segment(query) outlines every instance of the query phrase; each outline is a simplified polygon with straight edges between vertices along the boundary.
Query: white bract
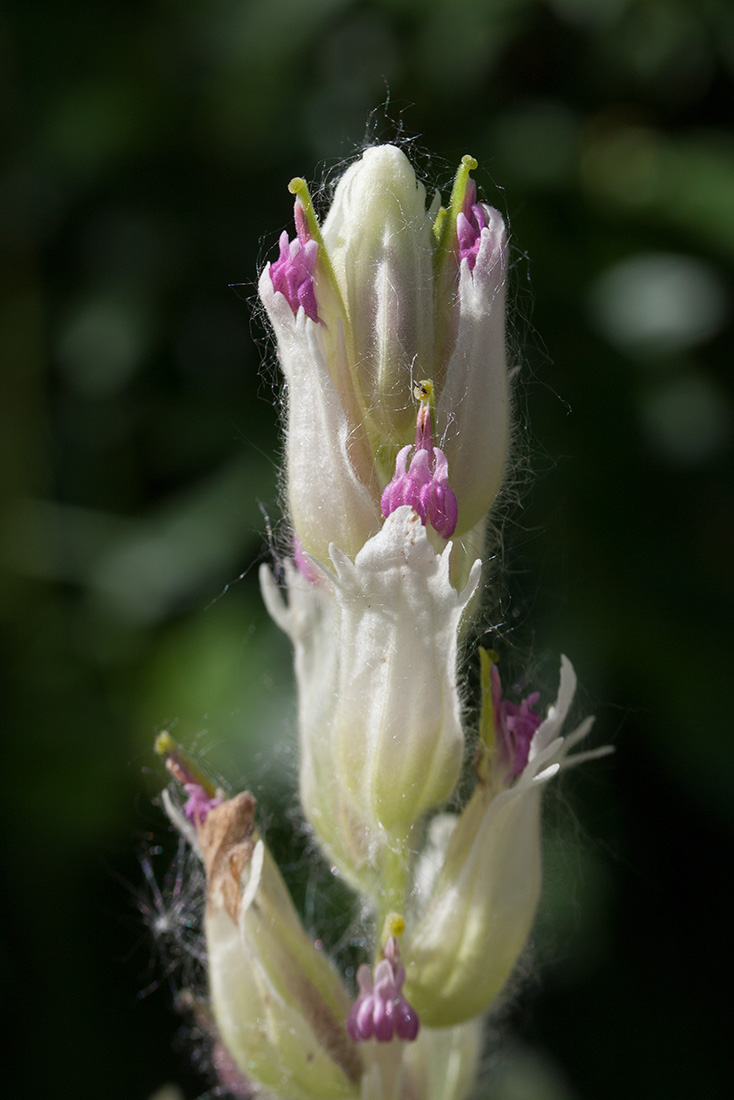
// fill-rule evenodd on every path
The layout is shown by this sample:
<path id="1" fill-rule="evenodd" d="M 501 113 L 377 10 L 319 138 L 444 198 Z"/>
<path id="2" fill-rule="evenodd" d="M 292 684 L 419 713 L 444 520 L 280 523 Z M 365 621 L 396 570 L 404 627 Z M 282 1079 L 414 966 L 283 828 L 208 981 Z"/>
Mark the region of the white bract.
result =
<path id="1" fill-rule="evenodd" d="M 406 992 L 423 1020 L 434 1026 L 455 1025 L 486 1009 L 501 992 L 516 963 L 532 926 L 541 890 L 541 796 L 544 785 L 562 769 L 609 750 L 604 749 L 576 755 L 567 760 L 568 751 L 588 734 L 594 719 L 587 719 L 565 738 L 560 734 L 575 692 L 576 679 L 572 664 L 563 656 L 558 698 L 532 737 L 526 767 L 511 785 L 498 788 L 490 779 L 480 783 L 460 817 L 442 815 L 432 823 L 437 842 L 428 846 L 425 857 L 430 865 L 416 879 L 425 881 L 425 893 L 419 899 L 420 913 L 406 933 L 402 954 L 407 973 Z"/>
<path id="2" fill-rule="evenodd" d="M 480 563 L 476 563 L 469 583 L 459 595 L 449 581 L 450 545 L 440 555 L 434 551 L 414 510 L 404 505 L 389 516 L 380 532 L 363 546 L 353 564 L 343 552 L 332 546 L 333 571 L 323 568 L 314 584 L 290 567 L 287 573 L 289 604 L 284 606 L 268 569 L 262 571 L 263 593 L 270 613 L 294 642 L 298 682 L 301 760 L 300 785 L 303 808 L 328 854 L 354 884 L 371 891 L 381 884 L 387 851 L 402 852 L 419 817 L 451 795 L 459 775 L 464 744 L 456 677 L 458 628 L 460 617 L 478 582 Z"/>
<path id="3" fill-rule="evenodd" d="M 386 145 L 369 149 L 341 177 L 322 231 L 324 248 L 331 262 L 350 323 L 354 369 L 370 426 L 398 439 L 411 430 L 413 416 L 409 398 L 412 366 L 431 376 L 434 362 L 434 322 L 433 261 L 435 246 L 433 227 L 436 211 L 427 212 L 425 189 L 418 181 L 407 157 L 396 146 Z"/>

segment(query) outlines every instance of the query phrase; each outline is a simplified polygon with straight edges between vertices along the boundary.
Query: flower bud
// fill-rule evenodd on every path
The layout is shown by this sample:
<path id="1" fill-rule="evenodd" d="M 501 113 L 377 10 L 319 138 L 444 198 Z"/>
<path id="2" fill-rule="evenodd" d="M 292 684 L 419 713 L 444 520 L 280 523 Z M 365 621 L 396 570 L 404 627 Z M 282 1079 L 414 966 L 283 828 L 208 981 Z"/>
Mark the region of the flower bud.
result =
<path id="1" fill-rule="evenodd" d="M 207 873 L 207 907 L 205 924 L 212 1008 L 219 1036 L 242 1073 L 255 1082 L 293 1100 L 336 1100 L 358 1096 L 362 1062 L 357 1049 L 349 1038 L 344 1025 L 349 1006 L 339 980 L 329 964 L 304 931 L 283 880 L 254 825 L 255 800 L 247 791 L 209 811 L 197 834 Z"/>
<path id="2" fill-rule="evenodd" d="M 436 1027 L 453 1026 L 485 1010 L 503 989 L 532 927 L 541 887 L 541 851 L 540 816 L 542 787 L 564 766 L 567 752 L 589 732 L 593 719 L 588 719 L 566 738 L 559 736 L 575 691 L 575 675 L 568 659 L 562 658 L 559 697 L 531 738 L 525 767 L 516 779 L 505 769 L 500 791 L 488 775 L 480 782 L 464 811 L 449 828 L 447 815 L 433 820 L 434 837 L 442 833 L 444 850 L 439 855 L 436 844 L 429 844 L 426 857 L 441 868 L 433 881 L 419 869 L 416 879 L 430 884 L 422 901 L 423 914 L 406 932 L 401 947 L 407 974 L 406 994 L 426 1024 Z M 604 749 L 576 755 L 567 763 L 573 764 L 608 751 Z"/>
<path id="3" fill-rule="evenodd" d="M 351 324 L 355 367 L 368 416 L 389 437 L 411 428 L 410 380 L 412 363 L 431 365 L 433 357 L 433 218 L 426 208 L 426 194 L 405 154 L 392 144 L 370 148 L 341 176 L 323 231 L 323 240 L 331 260 Z"/>

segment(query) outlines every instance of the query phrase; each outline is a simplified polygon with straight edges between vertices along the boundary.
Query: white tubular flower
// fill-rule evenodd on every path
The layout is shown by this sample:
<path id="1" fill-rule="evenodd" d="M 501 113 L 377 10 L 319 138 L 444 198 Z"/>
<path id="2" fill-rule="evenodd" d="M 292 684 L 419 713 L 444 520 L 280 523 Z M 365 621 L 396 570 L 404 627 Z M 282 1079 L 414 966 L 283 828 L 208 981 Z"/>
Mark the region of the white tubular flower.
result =
<path id="1" fill-rule="evenodd" d="M 355 369 L 368 416 L 388 437 L 399 438 L 411 429 L 410 381 L 412 364 L 417 362 L 421 369 L 433 363 L 433 290 L 434 218 L 426 209 L 426 194 L 406 156 L 394 145 L 370 148 L 341 176 L 323 231 L 323 241 L 335 273 L 351 323 Z"/>
<path id="2" fill-rule="evenodd" d="M 360 1053 L 347 1036 L 344 1024 L 348 1006 L 341 984 L 329 963 L 305 933 L 282 878 L 254 827 L 254 797 L 247 791 L 209 810 L 197 833 L 207 872 L 207 907 L 205 924 L 212 1012 L 221 1040 L 244 1077 L 293 1100 L 343 1100 L 358 1096 L 363 1067 Z"/>
<path id="3" fill-rule="evenodd" d="M 371 148 L 341 176 L 321 230 L 304 180 L 294 179 L 296 240 L 282 234 L 279 257 L 262 271 L 258 290 L 274 328 L 288 393 L 286 489 L 295 535 L 306 552 L 323 561 L 332 542 L 351 558 L 380 527 L 380 497 L 388 483 L 406 470 L 414 413 L 411 399 L 416 378 L 435 379 L 438 442 L 446 449 L 426 447 L 427 460 L 420 458 L 417 442 L 411 461 L 415 472 L 451 488 L 458 516 L 436 528 L 443 538 L 461 538 L 480 527 L 503 480 L 509 434 L 509 397 L 504 342 L 504 309 L 507 251 L 503 220 L 497 211 L 476 201 L 476 189 L 468 174 L 477 162 L 466 156 L 457 174 L 448 211 L 426 204 L 426 194 L 405 154 L 392 144 Z M 452 465 L 456 466 L 458 492 L 453 483 Z M 466 571 L 457 571 L 458 587 Z"/>
<path id="4" fill-rule="evenodd" d="M 563 657 L 558 698 L 541 723 L 531 708 L 537 695 L 516 706 L 494 698 L 495 733 L 509 738 L 509 744 L 496 746 L 496 776 L 486 774 L 450 832 L 443 817 L 433 822 L 437 832 L 443 832 L 444 848 L 442 854 L 429 845 L 425 856 L 440 867 L 426 896 L 420 900 L 422 915 L 407 931 L 400 949 L 407 974 L 406 993 L 425 1025 L 439 1027 L 456 1025 L 485 1010 L 501 991 L 516 962 L 533 924 L 541 887 L 540 803 L 543 786 L 563 768 L 606 753 L 608 748 L 577 754 L 567 761 L 568 751 L 588 734 L 594 719 L 588 718 L 565 739 L 560 733 L 575 692 L 576 678 L 571 663 Z M 428 882 L 431 877 L 429 868 L 423 879 Z"/>
<path id="5" fill-rule="evenodd" d="M 451 795 L 458 778 L 464 742 L 456 680 L 458 622 L 478 583 L 480 563 L 476 562 L 466 588 L 458 595 L 449 580 L 450 545 L 440 555 L 435 552 L 415 510 L 404 504 L 389 516 L 379 534 L 367 542 L 353 563 L 339 548 L 330 549 L 334 572 L 323 569 L 317 583 L 310 586 L 292 570 L 288 572 L 289 607 L 283 607 L 268 571 L 263 574 L 265 601 L 272 615 L 294 641 L 299 688 L 299 718 L 301 749 L 301 795 L 305 812 L 328 852 L 350 880 L 369 888 L 383 871 L 384 852 L 402 850 L 419 816 Z"/>
<path id="6" fill-rule="evenodd" d="M 449 547 L 437 556 L 414 509 L 403 505 L 387 519 L 381 532 L 366 544 L 353 563 L 335 547 L 331 552 L 336 574 L 331 583 L 341 611 L 340 674 L 333 726 L 333 744 L 345 766 L 345 778 L 353 801 L 364 806 L 386 832 L 406 833 L 418 817 L 453 793 L 464 749 L 456 678 L 458 622 L 478 583 L 480 563 L 476 563 L 467 587 L 458 596 L 449 581 Z"/>

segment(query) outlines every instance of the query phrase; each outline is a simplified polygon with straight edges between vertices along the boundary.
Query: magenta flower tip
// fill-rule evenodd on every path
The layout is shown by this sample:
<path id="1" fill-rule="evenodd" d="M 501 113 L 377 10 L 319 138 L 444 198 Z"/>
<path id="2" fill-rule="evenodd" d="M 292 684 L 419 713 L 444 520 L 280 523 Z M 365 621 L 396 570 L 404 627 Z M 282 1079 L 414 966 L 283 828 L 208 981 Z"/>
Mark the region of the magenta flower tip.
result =
<path id="1" fill-rule="evenodd" d="M 188 796 L 183 808 L 184 814 L 192 824 L 198 828 L 205 820 L 211 810 L 223 803 L 225 799 L 222 793 L 214 790 L 197 770 L 183 749 L 175 743 L 168 732 L 164 731 L 157 738 L 155 748 L 159 755 L 164 756 L 167 770 Z"/>
<path id="2" fill-rule="evenodd" d="M 458 501 L 448 482 L 448 462 L 443 452 L 433 445 L 429 411 L 425 406 L 419 410 L 415 447 L 405 446 L 399 452 L 396 459 L 395 474 L 383 492 L 381 499 L 382 514 L 386 518 L 402 505 L 409 505 L 415 510 L 424 525 L 428 522 L 444 539 L 449 539 L 455 531 L 458 519 Z M 408 469 L 408 455 L 412 449 L 414 453 Z"/>
<path id="3" fill-rule="evenodd" d="M 363 964 L 359 969 L 357 976 L 360 992 L 349 1014 L 346 1025 L 349 1035 L 356 1042 L 362 1042 L 374 1038 L 379 1042 L 388 1042 L 396 1038 L 406 1041 L 414 1041 L 417 1037 L 420 1025 L 416 1011 L 403 996 L 402 989 L 405 979 L 405 969 L 397 960 L 397 950 L 387 953 L 389 957 L 382 958 L 375 968 L 373 981 L 368 966 Z"/>
<path id="4" fill-rule="evenodd" d="M 487 216 L 484 206 L 473 201 L 471 205 L 467 204 L 464 211 L 457 216 L 456 228 L 458 241 L 460 260 L 467 260 L 470 272 L 474 270 L 481 243 L 482 230 L 487 227 Z"/>
<path id="5" fill-rule="evenodd" d="M 295 315 L 301 306 L 309 318 L 315 322 L 319 321 L 314 282 L 314 270 L 318 249 L 317 241 L 306 239 L 299 227 L 299 237 L 289 242 L 288 233 L 284 229 L 279 241 L 279 257 L 270 266 L 270 276 L 274 291 L 283 293 Z"/>
<path id="6" fill-rule="evenodd" d="M 211 810 L 222 804 L 224 800 L 221 796 L 210 796 L 203 787 L 193 781 L 182 784 L 188 797 L 184 807 L 184 813 L 191 823 L 198 827 L 203 824 Z"/>
<path id="7" fill-rule="evenodd" d="M 531 741 L 542 720 L 541 716 L 533 708 L 540 698 L 538 692 L 531 693 L 518 704 L 513 703 L 503 698 L 501 680 L 495 664 L 491 671 L 492 697 L 495 721 L 495 726 L 500 735 L 499 747 L 502 758 L 508 769 L 508 778 L 513 779 L 523 771 L 528 762 Z"/>

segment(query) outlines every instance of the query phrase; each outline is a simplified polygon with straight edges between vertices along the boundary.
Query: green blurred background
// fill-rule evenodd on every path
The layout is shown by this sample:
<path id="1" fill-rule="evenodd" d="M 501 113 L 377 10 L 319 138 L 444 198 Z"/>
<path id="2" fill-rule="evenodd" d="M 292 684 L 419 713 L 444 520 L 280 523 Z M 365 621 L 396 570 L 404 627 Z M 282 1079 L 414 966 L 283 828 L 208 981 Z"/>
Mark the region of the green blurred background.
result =
<path id="1" fill-rule="evenodd" d="M 493 1034 L 483 1095 L 505 1100 L 714 1100 L 725 1095 L 730 915 L 724 908 L 733 834 L 730 634 L 734 543 L 732 332 L 734 256 L 734 6 L 726 0 L 208 0 L 6 0 L 0 22 L 3 117 L 8 152 L 0 176 L 3 235 L 0 386 L 5 707 L 2 998 L 10 1010 L 12 1045 L 1 1075 L 16 1097 L 143 1100 L 165 1081 L 178 1081 L 190 1100 L 209 1089 L 184 1050 L 170 991 L 179 980 L 153 942 L 139 910 L 156 904 L 139 862 L 144 852 L 159 883 L 174 850 L 153 797 L 162 782 L 151 739 L 166 724 L 233 784 L 258 790 L 275 835 L 285 834 L 294 783 L 289 649 L 262 612 L 254 575 L 278 530 L 278 382 L 268 335 L 252 306 L 256 272 L 290 219 L 289 178 L 326 179 L 365 142 L 413 136 L 420 170 L 445 188 L 462 153 L 478 157 L 480 192 L 508 215 L 514 240 L 512 341 L 522 367 L 518 427 L 521 504 L 507 524 L 504 583 L 490 638 L 553 697 L 559 651 L 572 656 L 582 685 L 579 712 L 597 712 L 596 740 L 616 743 L 617 756 L 572 773 L 550 800 L 546 900 L 524 986 Z"/>

